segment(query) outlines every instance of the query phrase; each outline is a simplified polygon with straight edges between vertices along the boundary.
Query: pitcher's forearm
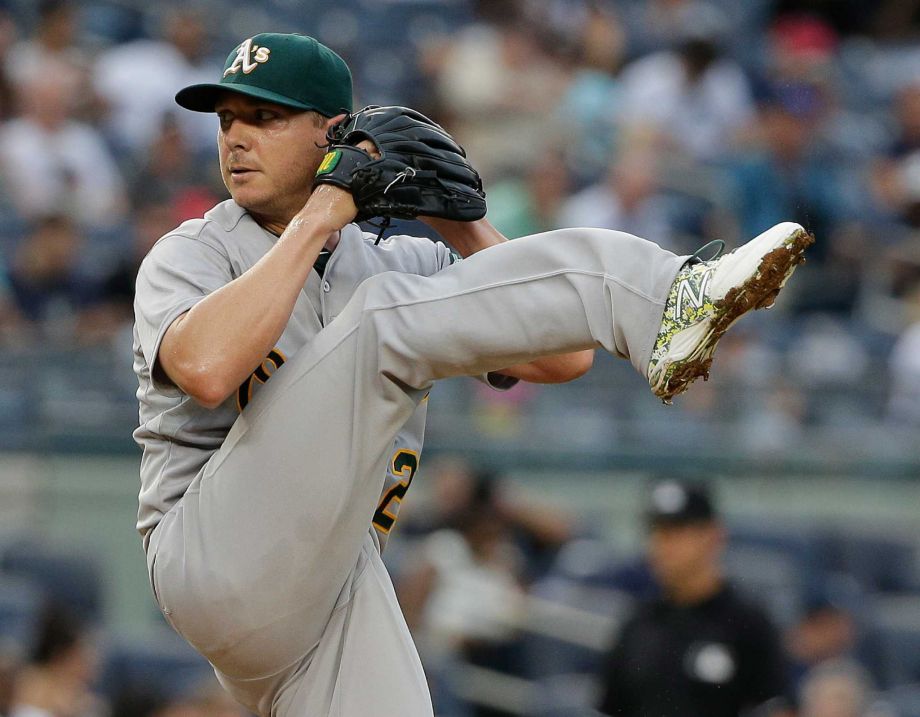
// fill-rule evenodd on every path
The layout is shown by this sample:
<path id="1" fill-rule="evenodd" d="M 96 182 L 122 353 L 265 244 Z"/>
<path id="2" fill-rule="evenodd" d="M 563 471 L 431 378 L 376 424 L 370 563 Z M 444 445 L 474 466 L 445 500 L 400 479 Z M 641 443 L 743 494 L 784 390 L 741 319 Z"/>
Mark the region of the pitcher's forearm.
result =
<path id="1" fill-rule="evenodd" d="M 177 319 L 166 333 L 158 357 L 160 365 L 172 382 L 204 405 L 214 407 L 225 401 L 264 359 L 282 334 L 319 252 L 333 231 L 320 213 L 309 210 L 309 205 L 291 221 L 272 249 L 248 271 L 203 299 L 188 312 Z"/>
<path id="2" fill-rule="evenodd" d="M 524 364 L 520 364 L 496 372 L 532 383 L 563 383 L 576 379 L 588 372 L 593 365 L 594 351 L 589 349 L 570 353 L 543 357 Z"/>

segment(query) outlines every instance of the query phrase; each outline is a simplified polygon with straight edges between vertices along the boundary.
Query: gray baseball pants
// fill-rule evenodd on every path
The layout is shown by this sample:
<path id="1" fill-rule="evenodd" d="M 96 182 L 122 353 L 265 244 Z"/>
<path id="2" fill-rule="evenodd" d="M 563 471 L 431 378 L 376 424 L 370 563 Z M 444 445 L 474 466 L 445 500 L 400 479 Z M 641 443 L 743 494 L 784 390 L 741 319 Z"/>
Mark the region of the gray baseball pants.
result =
<path id="1" fill-rule="evenodd" d="M 362 283 L 343 312 L 304 349 L 278 370 L 238 418 L 224 442 L 151 536 L 147 561 L 157 601 L 172 626 L 212 663 L 223 685 L 251 711 L 279 717 L 426 717 L 433 711 L 422 668 L 370 529 L 396 432 L 438 378 L 480 374 L 548 355 L 598 347 L 629 360 L 644 377 L 669 289 L 685 259 L 623 232 L 574 228 L 519 239 L 485 250 L 430 277 L 395 273 L 379 274 Z"/>

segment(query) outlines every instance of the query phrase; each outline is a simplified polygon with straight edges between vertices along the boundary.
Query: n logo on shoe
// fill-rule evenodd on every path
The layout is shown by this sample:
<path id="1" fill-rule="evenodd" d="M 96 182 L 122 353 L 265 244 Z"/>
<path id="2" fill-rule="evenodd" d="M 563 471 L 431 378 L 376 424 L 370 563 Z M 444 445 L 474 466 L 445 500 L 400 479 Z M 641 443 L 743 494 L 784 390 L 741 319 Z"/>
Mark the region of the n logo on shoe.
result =
<path id="1" fill-rule="evenodd" d="M 687 304 L 694 309 L 700 309 L 703 307 L 712 273 L 711 269 L 700 277 L 699 285 L 695 287 L 694 280 L 700 275 L 691 275 L 681 280 L 678 286 L 677 291 L 676 300 L 674 306 L 674 320 L 679 322 L 684 312 L 684 308 Z"/>

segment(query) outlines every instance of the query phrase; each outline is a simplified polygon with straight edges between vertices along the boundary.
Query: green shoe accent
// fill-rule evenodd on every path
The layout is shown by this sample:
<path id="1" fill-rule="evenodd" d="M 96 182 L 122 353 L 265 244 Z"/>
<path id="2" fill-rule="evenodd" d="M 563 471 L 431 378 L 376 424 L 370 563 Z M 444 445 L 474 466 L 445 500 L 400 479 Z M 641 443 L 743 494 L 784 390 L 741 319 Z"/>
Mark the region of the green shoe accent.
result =
<path id="1" fill-rule="evenodd" d="M 776 226 L 727 255 L 717 259 L 693 262 L 693 258 L 704 251 L 708 245 L 695 254 L 679 271 L 669 291 L 647 373 L 652 392 L 668 404 L 699 377 L 707 378 L 717 342 L 733 323 L 750 310 L 769 307 L 798 264 L 804 262 L 804 250 L 814 242 L 814 237 L 797 224 L 785 223 Z"/>

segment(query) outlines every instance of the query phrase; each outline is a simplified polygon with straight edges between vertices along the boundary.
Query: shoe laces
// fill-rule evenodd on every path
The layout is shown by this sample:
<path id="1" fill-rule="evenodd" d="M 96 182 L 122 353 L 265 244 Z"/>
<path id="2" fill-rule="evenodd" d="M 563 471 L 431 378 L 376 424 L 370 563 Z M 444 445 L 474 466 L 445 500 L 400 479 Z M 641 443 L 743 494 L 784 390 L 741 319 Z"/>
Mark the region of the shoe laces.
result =
<path id="1" fill-rule="evenodd" d="M 718 258 L 722 253 L 725 247 L 725 241 L 717 239 L 707 243 L 692 253 L 685 263 L 685 266 L 692 266 L 702 262 L 710 262 Z M 702 258 L 708 252 L 712 255 L 707 258 Z"/>

